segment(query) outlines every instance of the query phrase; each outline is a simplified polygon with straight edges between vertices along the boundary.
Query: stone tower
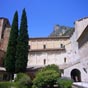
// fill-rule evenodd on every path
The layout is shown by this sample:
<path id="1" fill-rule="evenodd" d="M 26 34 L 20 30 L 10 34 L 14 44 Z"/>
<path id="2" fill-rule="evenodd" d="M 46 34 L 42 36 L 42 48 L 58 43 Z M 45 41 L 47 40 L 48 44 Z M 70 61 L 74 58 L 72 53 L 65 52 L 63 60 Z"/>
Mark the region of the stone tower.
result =
<path id="1" fill-rule="evenodd" d="M 0 50 L 6 51 L 8 43 L 10 32 L 10 28 L 11 30 L 10 24 L 7 18 L 0 18 Z"/>
<path id="2" fill-rule="evenodd" d="M 9 22 L 7 18 L 5 18 L 1 17 L 0 20 L 0 66 L 3 66 L 3 60 L 5 53 L 7 49 L 8 43 L 10 32 L 11 27 Z"/>

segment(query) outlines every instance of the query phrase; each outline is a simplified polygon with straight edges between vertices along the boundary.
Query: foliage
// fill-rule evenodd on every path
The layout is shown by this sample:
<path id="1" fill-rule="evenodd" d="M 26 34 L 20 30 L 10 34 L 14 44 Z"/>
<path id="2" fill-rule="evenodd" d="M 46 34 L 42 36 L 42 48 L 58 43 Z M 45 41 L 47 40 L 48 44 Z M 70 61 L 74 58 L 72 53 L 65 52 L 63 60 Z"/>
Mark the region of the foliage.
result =
<path id="1" fill-rule="evenodd" d="M 74 30 L 74 28 L 70 28 L 70 29 L 66 31 L 63 35 L 64 36 L 69 36 L 67 35 L 71 36 L 73 34 Z"/>
<path id="2" fill-rule="evenodd" d="M 11 29 L 9 40 L 8 44 L 7 51 L 5 58 L 5 62 L 4 62 L 6 70 L 11 73 L 14 73 L 15 71 L 15 63 L 16 57 L 15 59 L 16 51 L 17 40 L 18 34 L 18 12 L 16 11 L 14 15 L 14 16 Z"/>
<path id="3" fill-rule="evenodd" d="M 13 85 L 15 88 L 17 87 L 13 84 L 15 83 L 9 82 L 0 82 L 0 88 L 11 88 Z"/>
<path id="4" fill-rule="evenodd" d="M 73 81 L 71 79 L 65 78 L 59 78 L 57 81 L 58 86 L 61 88 L 71 88 Z"/>
<path id="5" fill-rule="evenodd" d="M 30 78 L 27 74 L 22 73 L 18 73 L 16 79 L 15 77 L 15 82 L 16 82 L 21 86 L 30 87 L 32 83 L 31 79 Z"/>
<path id="6" fill-rule="evenodd" d="M 18 40 L 17 47 L 16 58 L 16 62 L 15 66 L 16 68 L 16 72 L 25 72 L 27 64 L 28 58 L 28 38 L 29 40 L 28 36 L 27 25 L 27 21 L 26 12 L 24 8 L 23 10 L 21 20 L 20 28 Z"/>
<path id="7" fill-rule="evenodd" d="M 53 64 L 52 64 L 50 65 L 49 65 L 45 67 L 42 69 L 40 70 L 42 71 L 51 70 L 55 70 L 55 71 L 60 73 L 59 67 L 57 65 Z"/>
<path id="8" fill-rule="evenodd" d="M 48 66 L 39 71 L 36 75 L 35 79 L 33 81 L 33 88 L 41 88 L 49 86 L 51 87 L 55 84 L 56 84 L 57 79 L 60 77 L 60 72 L 59 74 L 55 68 L 55 70 L 52 68 L 51 70 L 51 66 L 52 67 L 57 67 L 53 65 L 49 66 Z"/>
<path id="9" fill-rule="evenodd" d="M 17 73 L 17 76 L 14 82 L 0 82 L 0 88 L 31 88 L 31 84 L 32 84 L 31 80 L 29 76 L 23 73 L 19 73 L 18 75 Z"/>
<path id="10" fill-rule="evenodd" d="M 31 88 L 20 84 L 17 82 L 0 82 L 0 88 Z"/>

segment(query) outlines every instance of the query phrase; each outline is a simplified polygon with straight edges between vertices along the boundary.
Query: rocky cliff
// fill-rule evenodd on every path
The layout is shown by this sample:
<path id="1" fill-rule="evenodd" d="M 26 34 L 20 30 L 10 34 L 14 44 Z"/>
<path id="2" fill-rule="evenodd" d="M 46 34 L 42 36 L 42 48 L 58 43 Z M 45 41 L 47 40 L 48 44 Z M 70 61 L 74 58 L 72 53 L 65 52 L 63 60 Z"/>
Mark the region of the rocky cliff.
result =
<path id="1" fill-rule="evenodd" d="M 73 27 L 69 27 L 65 26 L 55 25 L 54 28 L 53 32 L 48 36 L 50 37 L 63 36 L 71 36 L 73 34 L 74 30 L 74 28 Z"/>

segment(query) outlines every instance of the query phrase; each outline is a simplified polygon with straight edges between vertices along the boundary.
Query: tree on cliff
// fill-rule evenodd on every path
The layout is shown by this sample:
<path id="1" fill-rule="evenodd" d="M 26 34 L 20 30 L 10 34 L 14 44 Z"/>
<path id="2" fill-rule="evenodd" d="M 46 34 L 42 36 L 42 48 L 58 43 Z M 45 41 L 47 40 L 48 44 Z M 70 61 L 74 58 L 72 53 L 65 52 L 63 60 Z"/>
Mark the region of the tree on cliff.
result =
<path id="1" fill-rule="evenodd" d="M 15 59 L 16 53 L 16 49 L 18 34 L 18 12 L 16 11 L 14 15 L 14 16 L 11 29 L 10 34 L 8 45 L 7 50 L 5 57 L 5 59 L 4 64 L 7 71 L 8 72 L 12 74 L 16 73 L 15 72 L 15 65 L 16 57 Z"/>
<path id="2" fill-rule="evenodd" d="M 27 18 L 25 9 L 23 9 L 21 20 L 20 28 L 18 40 L 17 46 L 16 59 L 16 64 L 15 65 L 17 74 L 19 72 L 25 72 L 27 66 L 28 56 L 28 38 L 29 40 L 28 36 L 27 25 Z"/>

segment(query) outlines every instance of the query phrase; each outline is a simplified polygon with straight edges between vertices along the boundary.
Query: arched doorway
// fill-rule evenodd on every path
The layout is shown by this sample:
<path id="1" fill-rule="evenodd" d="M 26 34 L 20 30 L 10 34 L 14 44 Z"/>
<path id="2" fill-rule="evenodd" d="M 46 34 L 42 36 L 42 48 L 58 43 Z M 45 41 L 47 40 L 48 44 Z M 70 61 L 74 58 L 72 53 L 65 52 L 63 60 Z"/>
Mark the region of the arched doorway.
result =
<path id="1" fill-rule="evenodd" d="M 71 78 L 72 78 L 74 82 L 81 82 L 81 72 L 77 69 L 73 69 L 71 72 Z"/>

